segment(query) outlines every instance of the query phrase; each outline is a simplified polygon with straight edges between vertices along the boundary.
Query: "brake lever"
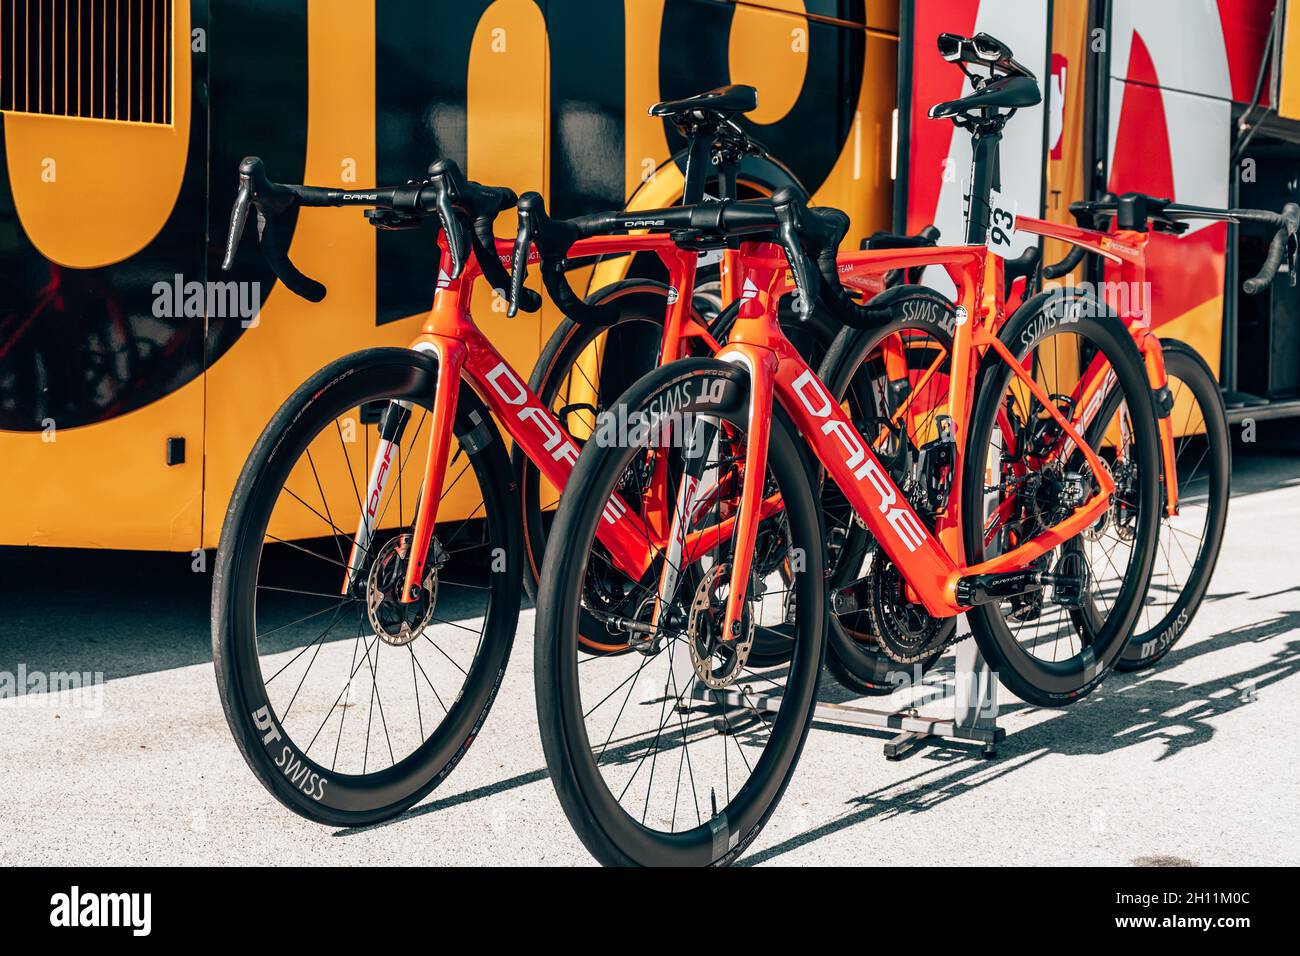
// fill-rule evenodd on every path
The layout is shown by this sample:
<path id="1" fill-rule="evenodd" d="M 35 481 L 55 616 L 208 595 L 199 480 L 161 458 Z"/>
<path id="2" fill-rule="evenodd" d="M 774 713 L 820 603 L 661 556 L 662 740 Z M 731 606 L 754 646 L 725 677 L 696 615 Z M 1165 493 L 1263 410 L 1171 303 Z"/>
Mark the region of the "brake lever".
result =
<path id="1" fill-rule="evenodd" d="M 228 235 L 221 267 L 223 271 L 230 271 L 233 267 L 237 249 L 244 232 L 249 209 L 252 203 L 252 196 L 251 187 L 246 176 L 241 176 L 241 182 L 232 212 Z"/>
<path id="2" fill-rule="evenodd" d="M 238 244 L 244 231 L 250 207 L 256 206 L 259 245 L 272 272 L 291 291 L 308 301 L 319 302 L 326 296 L 326 286 L 301 273 L 288 257 L 290 236 L 285 230 L 279 217 L 299 203 L 299 195 L 290 188 L 271 182 L 266 175 L 264 165 L 258 157 L 246 157 L 240 164 L 240 182 L 221 268 L 232 269 Z"/>
<path id="3" fill-rule="evenodd" d="M 451 280 L 458 279 L 467 260 L 468 251 L 465 247 L 465 239 L 455 209 L 452 196 L 445 177 L 439 176 L 433 178 L 429 187 L 433 192 L 435 208 L 452 262 Z"/>
<path id="4" fill-rule="evenodd" d="M 492 229 L 492 221 L 488 216 L 475 220 L 473 242 L 475 255 L 479 257 L 484 277 L 508 299 L 508 317 L 514 317 L 518 308 L 527 313 L 536 313 L 541 308 L 542 302 L 540 294 L 528 288 L 515 289 L 513 275 L 506 272 L 496 251 L 496 239 Z"/>
<path id="5" fill-rule="evenodd" d="M 1300 225 L 1300 206 L 1294 203 L 1288 203 L 1284 206 L 1282 214 L 1287 231 L 1286 252 L 1289 282 L 1292 287 L 1297 286 L 1297 277 L 1296 273 L 1298 248 L 1300 248 L 1297 235 L 1297 230 Z"/>
<path id="6" fill-rule="evenodd" d="M 811 316 L 818 291 L 817 279 L 812 271 L 808 269 L 807 258 L 803 250 L 800 235 L 801 219 L 798 206 L 792 198 L 773 205 L 779 226 L 778 234 L 794 276 L 797 295 L 794 309 L 804 321 Z"/>
<path id="7" fill-rule="evenodd" d="M 542 198 L 535 192 L 530 192 L 521 197 L 517 205 L 517 232 L 513 252 L 510 300 L 507 313 L 508 317 L 514 317 L 517 313 L 525 282 L 529 252 L 533 239 L 533 220 L 532 215 L 535 204 Z"/>

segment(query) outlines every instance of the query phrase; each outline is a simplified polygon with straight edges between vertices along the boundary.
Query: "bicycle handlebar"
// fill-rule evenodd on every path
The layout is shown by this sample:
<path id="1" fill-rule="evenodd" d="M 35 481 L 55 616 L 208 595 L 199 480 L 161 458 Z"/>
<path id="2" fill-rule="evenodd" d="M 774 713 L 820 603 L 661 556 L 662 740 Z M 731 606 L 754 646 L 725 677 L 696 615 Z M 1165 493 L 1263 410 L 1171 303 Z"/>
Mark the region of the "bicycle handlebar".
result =
<path id="1" fill-rule="evenodd" d="M 1295 203 L 1286 203 L 1281 214 L 1271 214 L 1261 210 L 1236 210 L 1242 213 L 1260 213 L 1267 217 L 1237 218 L 1237 222 L 1252 222 L 1276 228 L 1270 242 L 1265 261 L 1257 275 L 1243 282 L 1243 290 L 1247 294 L 1256 294 L 1271 284 L 1285 256 L 1287 260 L 1289 280 L 1292 286 L 1296 285 L 1297 229 L 1300 224 L 1300 207 Z"/>
<path id="2" fill-rule="evenodd" d="M 1074 246 L 1061 261 L 1043 267 L 1043 278 L 1052 279 L 1058 278 L 1074 270 L 1083 260 L 1089 251 L 1081 246 Z"/>
<path id="3" fill-rule="evenodd" d="M 250 206 L 256 206 L 259 243 L 272 270 L 282 283 L 296 294 L 312 302 L 320 302 L 326 294 L 325 286 L 301 273 L 287 256 L 289 240 L 282 216 L 297 205 L 314 205 L 315 195 L 302 196 L 301 191 L 313 188 L 301 186 L 294 187 L 271 182 L 266 174 L 263 162 L 258 157 L 247 157 L 240 163 L 240 184 L 233 210 L 222 265 L 223 270 L 231 270 L 238 243 L 243 234 Z"/>
<path id="4" fill-rule="evenodd" d="M 1096 229 L 1099 219 L 1114 216 L 1119 228 L 1146 231 L 1149 224 L 1158 230 L 1177 233 L 1185 229 L 1184 221 L 1196 219 L 1260 225 L 1275 229 L 1265 261 L 1255 276 L 1243 282 L 1243 291 L 1249 295 L 1257 294 L 1272 282 L 1285 256 L 1291 285 L 1296 284 L 1297 232 L 1300 227 L 1300 205 L 1288 202 L 1280 213 L 1257 209 L 1221 209 L 1182 204 L 1134 193 L 1092 201 L 1071 203 L 1069 209 L 1079 223 Z M 1076 245 L 1063 260 L 1043 268 L 1044 278 L 1057 278 L 1073 270 L 1091 250 Z"/>
<path id="5" fill-rule="evenodd" d="M 326 287 L 298 270 L 288 256 L 289 234 L 283 216 L 296 207 L 370 206 L 367 217 L 377 228 L 398 229 L 414 227 L 429 215 L 436 215 L 453 263 L 451 279 L 459 278 L 471 250 L 489 284 L 503 292 L 511 287 L 510 277 L 496 253 L 492 227 L 497 215 L 517 202 L 514 192 L 508 188 L 485 186 L 465 179 L 454 161 L 442 160 L 430 165 L 427 179 L 398 186 L 348 190 L 271 182 L 261 159 L 249 156 L 240 163 L 240 186 L 232 212 L 222 269 L 231 270 L 251 206 L 256 208 L 260 246 L 273 272 L 292 292 L 315 303 L 324 299 Z M 540 296 L 527 290 L 519 303 L 526 312 L 537 312 L 541 304 Z"/>
<path id="6" fill-rule="evenodd" d="M 517 201 L 518 228 L 513 253 L 508 316 L 514 316 L 522 297 L 531 291 L 524 287 L 527 270 L 529 245 L 535 245 L 538 250 L 543 283 L 552 299 L 565 315 L 580 324 L 600 326 L 611 325 L 617 317 L 617 311 L 611 305 L 590 305 L 573 289 L 566 277 L 566 254 L 574 242 L 586 235 L 597 235 L 595 222 L 585 230 L 584 223 L 594 217 L 581 217 L 571 220 L 554 220 L 547 215 L 542 197 L 536 192 L 529 191 Z"/>
<path id="7" fill-rule="evenodd" d="M 542 279 L 553 300 L 568 317 L 581 324 L 607 325 L 613 319 L 611 306 L 590 306 L 573 290 L 565 276 L 567 252 L 579 239 L 643 229 L 672 234 L 679 243 L 713 247 L 739 237 L 759 238 L 764 235 L 782 247 L 793 274 L 797 295 L 794 308 L 801 318 L 809 317 L 820 293 L 823 304 L 843 323 L 857 327 L 877 324 L 878 317 L 870 308 L 855 304 L 840 282 L 836 254 L 849 225 L 844 213 L 827 207 L 809 208 L 793 189 L 783 188 L 767 199 L 731 200 L 632 212 L 616 211 L 559 220 L 547 216 L 541 195 L 530 191 L 518 201 L 519 229 L 516 239 L 512 272 L 512 305 L 523 288 L 530 245 L 537 248 L 541 261 Z"/>
<path id="8" fill-rule="evenodd" d="M 855 302 L 840 280 L 837 257 L 839 247 L 850 225 L 849 217 L 840 210 L 829 207 L 818 207 L 805 210 L 813 226 L 805 229 L 804 241 L 814 259 L 821 282 L 821 303 L 836 320 L 845 325 L 859 329 L 874 328 L 887 317 L 886 312 Z M 909 245 L 933 245 L 924 231 L 916 243 L 898 243 L 899 248 Z"/>
<path id="9" fill-rule="evenodd" d="M 518 201 L 519 230 L 516 238 L 512 271 L 513 292 L 517 295 L 523 288 L 530 245 L 537 248 L 541 261 L 542 279 L 552 298 L 568 317 L 581 324 L 605 325 L 613 319 L 612 307 L 588 305 L 570 286 L 564 274 L 568 266 L 565 257 L 574 243 L 581 239 L 645 229 L 657 233 L 670 232 L 681 243 L 716 247 L 731 238 L 766 232 L 776 233 L 773 240 L 782 244 L 796 276 L 796 283 L 805 294 L 801 301 L 810 303 L 816 295 L 810 284 L 814 280 L 799 249 L 799 215 L 804 206 L 794 191 L 784 187 L 770 199 L 730 200 L 637 211 L 620 210 L 558 220 L 547 215 L 542 197 L 534 192 L 527 193 Z"/>

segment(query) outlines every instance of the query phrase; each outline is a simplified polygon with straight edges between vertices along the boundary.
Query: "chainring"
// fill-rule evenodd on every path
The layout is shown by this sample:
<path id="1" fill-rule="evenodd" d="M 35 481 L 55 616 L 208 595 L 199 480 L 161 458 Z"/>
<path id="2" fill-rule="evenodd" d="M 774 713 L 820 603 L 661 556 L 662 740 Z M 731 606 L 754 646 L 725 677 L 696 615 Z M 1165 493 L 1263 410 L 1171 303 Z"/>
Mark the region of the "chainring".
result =
<path id="1" fill-rule="evenodd" d="M 955 633 L 955 618 L 932 618 L 921 605 L 906 600 L 904 593 L 905 582 L 895 565 L 882 552 L 878 551 L 873 555 L 871 568 L 867 577 L 867 609 L 873 633 L 885 654 L 896 663 L 911 664 L 926 660 L 946 646 Z"/>

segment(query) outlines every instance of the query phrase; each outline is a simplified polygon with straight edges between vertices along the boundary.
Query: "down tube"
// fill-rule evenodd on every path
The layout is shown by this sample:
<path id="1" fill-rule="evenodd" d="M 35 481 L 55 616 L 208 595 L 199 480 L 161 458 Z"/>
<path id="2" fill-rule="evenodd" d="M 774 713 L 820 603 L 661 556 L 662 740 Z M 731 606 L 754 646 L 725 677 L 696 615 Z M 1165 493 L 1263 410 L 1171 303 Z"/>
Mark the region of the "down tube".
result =
<path id="1" fill-rule="evenodd" d="M 900 570 L 932 616 L 952 616 L 961 610 L 954 597 L 958 569 L 939 541 L 931 535 L 877 459 L 814 373 L 796 355 L 784 355 L 780 360 L 775 384 L 777 399 L 812 446 L 818 458 L 880 544 L 887 556 Z"/>
<path id="2" fill-rule="evenodd" d="M 469 348 L 465 368 L 476 389 L 486 400 L 492 412 L 503 424 L 510 435 L 550 483 L 563 491 L 579 455 L 578 446 L 564 427 L 485 337 L 474 328 L 461 332 Z M 609 551 L 614 562 L 622 571 L 640 580 L 652 562 L 656 549 L 647 527 L 638 515 L 629 511 L 618 495 L 612 495 L 604 510 L 597 537 Z"/>

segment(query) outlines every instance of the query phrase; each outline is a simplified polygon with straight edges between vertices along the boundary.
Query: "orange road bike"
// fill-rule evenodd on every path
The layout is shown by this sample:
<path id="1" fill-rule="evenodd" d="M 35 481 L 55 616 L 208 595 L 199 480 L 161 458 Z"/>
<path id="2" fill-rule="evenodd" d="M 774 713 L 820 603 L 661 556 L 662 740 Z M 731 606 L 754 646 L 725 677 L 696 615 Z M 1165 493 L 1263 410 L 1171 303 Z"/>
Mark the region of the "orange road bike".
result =
<path id="1" fill-rule="evenodd" d="M 1051 280 L 1072 272 L 1090 251 L 1117 268 L 1105 288 L 1113 303 L 1086 286 L 1051 289 L 1024 300 L 1010 321 L 1023 326 L 1066 323 L 1076 314 L 1113 315 L 1127 327 L 1142 355 L 1156 406 L 1161 444 L 1163 509 L 1153 580 L 1133 637 L 1115 666 L 1127 670 L 1148 666 L 1161 658 L 1187 628 L 1208 588 L 1226 524 L 1231 463 L 1226 415 L 1214 375 L 1196 351 L 1179 341 L 1159 338 L 1151 331 L 1145 251 L 1150 230 L 1181 233 L 1187 219 L 1206 219 L 1277 228 L 1260 274 L 1244 284 L 1248 295 L 1266 288 L 1284 258 L 1295 258 L 1296 210 L 1223 210 L 1183 205 L 1137 193 L 1070 206 L 1080 225 L 1072 226 L 1021 216 L 1014 219 L 1015 230 L 1076 243 L 1076 248 L 1061 262 L 1044 268 L 1042 276 Z M 951 348 L 951 334 L 940 321 L 901 321 L 888 328 L 843 331 L 829 351 L 821 373 L 836 396 L 848 401 L 854 421 L 883 416 L 915 453 L 923 445 L 946 390 L 944 366 Z M 851 570 L 871 558 L 874 542 L 854 528 L 845 550 L 851 554 L 832 577 L 831 669 L 842 683 L 864 692 L 893 688 L 880 656 L 923 668 L 935 660 L 943 647 L 922 644 L 879 609 L 872 571 L 854 581 Z M 985 116 L 961 118 L 956 121 L 972 131 L 974 139 L 972 242 L 983 241 L 996 182 L 996 163 L 989 162 L 988 149 L 998 133 Z M 1056 401 L 1083 407 L 1087 418 L 1111 419 L 1107 367 L 1095 357 L 1064 355 L 1062 365 L 1079 373 Z M 951 61 L 989 66 L 995 75 L 1014 62 L 1006 47 L 987 35 L 968 39 L 948 36 L 940 38 L 940 52 Z M 1004 286 L 1016 275 L 1026 276 L 1033 292 L 1038 249 L 1031 247 L 1024 256 L 1006 263 Z M 1043 608 L 1036 602 L 1017 602 L 1014 612 L 1025 620 L 1040 620 Z M 1094 534 L 1128 535 L 1125 523 L 1117 519 Z M 1009 232 L 1012 217 L 1003 209 L 999 227 Z M 950 116 L 954 104 L 942 104 L 934 115 Z M 1004 523 L 999 533 L 1014 535 L 1020 530 Z M 1105 231 L 1106 220 L 1118 220 L 1115 232 Z"/>
<path id="2" fill-rule="evenodd" d="M 712 354 L 726 337 L 740 303 L 738 248 L 725 247 L 698 251 L 698 264 L 688 284 L 677 273 L 665 273 L 666 282 L 648 275 L 659 262 L 630 262 L 628 278 L 595 291 L 585 300 L 567 295 L 565 313 L 540 354 L 527 383 L 579 442 L 592 432 L 598 415 L 632 382 L 667 359 Z M 671 123 L 686 142 L 681 205 L 765 196 L 781 186 L 783 166 L 740 125 L 741 116 L 757 107 L 757 91 L 751 86 L 731 85 L 682 99 L 654 104 L 648 113 Z M 526 564 L 525 584 L 534 598 L 552 512 L 559 495 L 520 447 L 512 455 L 521 502 Z M 821 309 L 808 321 L 798 321 L 786 302 L 780 313 L 788 337 L 811 364 L 820 363 L 841 327 Z M 933 246 L 939 233 L 930 225 L 911 237 L 878 232 L 864 242 L 870 249 Z M 625 640 L 588 619 L 583 630 L 592 646 L 621 650 Z M 863 275 L 863 294 L 872 295 L 917 276 L 899 273 Z M 668 304 L 689 295 L 693 301 L 690 311 L 670 310 Z M 576 255 L 566 258 L 566 270 L 593 260 Z M 798 189 L 794 175 L 785 170 L 784 184 Z M 692 321 L 678 328 L 675 316 L 689 316 Z"/>
<path id="3" fill-rule="evenodd" d="M 794 770 L 814 707 L 827 599 L 817 473 L 836 486 L 877 547 L 872 592 L 881 612 L 897 620 L 899 631 L 937 642 L 956 614 L 967 612 L 973 634 L 1005 684 L 1033 704 L 1060 705 L 1079 700 L 1103 680 L 1126 644 L 1150 575 L 1159 499 L 1159 447 L 1150 390 L 1132 336 L 1106 316 L 1078 316 L 1054 326 L 1000 323 L 1003 263 L 983 245 L 838 254 L 848 218 L 780 193 L 771 200 L 734 202 L 684 221 L 668 209 L 642 216 L 681 239 L 686 225 L 718 242 L 740 240 L 743 300 L 727 343 L 715 358 L 670 362 L 641 379 L 609 410 L 612 419 L 671 424 L 586 444 L 559 506 L 540 584 L 535 668 L 541 733 L 553 781 L 571 823 L 596 857 L 607 863 L 728 863 L 759 833 Z M 792 285 L 805 315 L 816 298 L 846 325 L 871 330 L 895 318 L 877 299 L 858 305 L 844 287 L 858 270 L 910 269 L 927 264 L 945 268 L 959 293 L 942 318 L 930 290 L 894 290 L 916 314 L 932 312 L 951 324 L 952 346 L 944 371 L 948 406 L 920 463 L 912 462 L 883 420 L 864 434 L 780 331 L 775 305 Z M 591 656 L 578 639 L 589 574 L 614 568 L 626 578 L 618 624 L 640 636 L 624 655 Z M 1051 378 L 1062 354 L 1101 355 L 1111 371 L 1116 416 L 1086 424 L 1082 408 L 1058 401 L 1066 383 Z M 1012 76 L 983 86 L 953 112 L 995 124 L 1039 96 L 1033 78 Z M 603 521 L 636 513 L 656 536 L 646 540 L 650 560 L 627 564 L 597 535 Z M 775 664 L 750 658 L 761 633 L 787 640 L 786 654 Z M 1046 635 L 1019 608 L 1048 604 L 1065 625 Z M 570 221 L 573 239 L 600 233 L 599 216 Z M 1128 531 L 1124 537 L 1105 533 L 1118 515 Z M 542 247 L 543 266 L 563 249 Z M 1016 535 L 990 533 L 1015 521 Z"/>
<path id="4" fill-rule="evenodd" d="M 439 228 L 440 276 L 428 320 L 409 348 L 368 349 L 333 361 L 296 389 L 266 426 L 240 475 L 224 522 L 214 577 L 213 638 L 219 688 L 232 734 L 257 778 L 286 806 L 311 819 L 338 825 L 363 825 L 402 812 L 448 775 L 476 737 L 500 686 L 516 630 L 525 565 L 518 502 L 503 436 L 552 486 L 563 487 L 578 455 L 577 441 L 474 324 L 470 311 L 473 283 L 481 275 L 504 296 L 512 247 L 491 234 L 497 214 L 517 203 L 513 191 L 467 182 L 452 162 L 437 162 L 424 180 L 396 187 L 339 189 L 273 183 L 259 159 L 244 160 L 225 257 L 229 268 L 249 214 L 255 209 L 261 249 L 281 283 L 301 297 L 320 302 L 326 288 L 299 271 L 288 258 L 289 216 L 300 206 L 361 206 L 377 229 L 412 229 L 432 220 Z M 599 236 L 573 245 L 575 257 L 644 252 L 657 257 L 669 274 L 660 354 L 674 359 L 695 349 L 709 355 L 721 347 L 691 305 L 699 254 L 666 234 Z M 542 263 L 543 278 L 566 314 L 606 326 L 618 298 L 586 304 L 570 291 L 561 263 Z M 644 545 L 652 533 L 632 514 L 614 517 L 602 534 L 611 553 L 627 564 L 649 561 Z M 602 622 L 595 621 L 595 650 L 627 650 Z M 537 310 L 541 297 L 520 285 L 511 298 L 511 309 Z M 637 215 L 617 212 L 601 220 L 607 232 L 629 225 Z M 439 511 L 450 506 L 460 518 L 439 524 Z M 412 457 L 419 463 L 409 483 L 405 472 Z"/>

